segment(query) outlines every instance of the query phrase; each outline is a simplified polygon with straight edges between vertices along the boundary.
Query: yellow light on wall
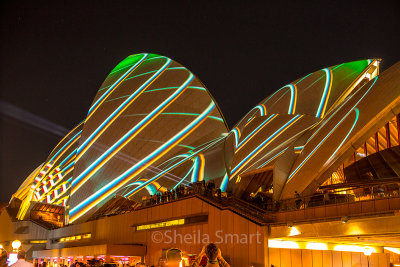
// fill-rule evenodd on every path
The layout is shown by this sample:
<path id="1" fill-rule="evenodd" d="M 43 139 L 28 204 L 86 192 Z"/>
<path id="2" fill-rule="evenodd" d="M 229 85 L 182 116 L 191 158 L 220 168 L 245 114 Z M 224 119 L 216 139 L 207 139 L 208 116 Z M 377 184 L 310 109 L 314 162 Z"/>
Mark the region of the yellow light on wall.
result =
<path id="1" fill-rule="evenodd" d="M 144 225 L 140 225 L 136 226 L 136 230 L 138 231 L 142 230 L 146 230 L 159 228 L 175 226 L 181 225 L 185 224 L 185 219 L 178 219 L 174 220 L 168 221 L 156 223 Z"/>
<path id="2" fill-rule="evenodd" d="M 91 233 L 86 233 L 88 234 L 78 235 L 71 236 L 60 238 L 58 242 L 64 242 L 75 241 L 83 239 L 91 238 Z"/>
<path id="3" fill-rule="evenodd" d="M 374 248 L 369 247 L 365 247 L 363 253 L 365 254 L 363 255 L 369 256 L 374 252 L 376 252 Z"/>
<path id="4" fill-rule="evenodd" d="M 291 229 L 290 228 L 290 232 L 289 236 L 293 236 L 301 234 L 300 233 L 297 228 L 293 226 L 294 227 L 290 227 Z"/>
<path id="5" fill-rule="evenodd" d="M 21 242 L 19 240 L 15 240 L 12 242 L 12 246 L 13 250 L 18 251 L 21 246 Z"/>
<path id="6" fill-rule="evenodd" d="M 85 238 L 91 238 L 91 233 L 90 233 L 83 235 L 83 238 L 87 239 Z"/>
<path id="7" fill-rule="evenodd" d="M 396 254 L 400 254 L 400 249 L 399 248 L 385 247 L 384 248 L 384 249 L 394 253 Z"/>
<path id="8" fill-rule="evenodd" d="M 309 242 L 308 244 L 307 242 L 306 249 L 315 250 L 328 250 L 328 248 L 327 244 L 323 243 Z"/>
<path id="9" fill-rule="evenodd" d="M 376 253 L 376 252 L 375 248 L 369 247 L 365 247 L 353 245 L 336 245 L 334 248 L 335 251 L 341 251 L 356 252 L 360 252 L 364 253 L 366 250 L 367 248 L 367 253 Z"/>
<path id="10" fill-rule="evenodd" d="M 0 249 L 3 249 L 3 247 L 0 243 Z"/>
<path id="11" fill-rule="evenodd" d="M 268 246 L 271 248 L 283 248 L 298 249 L 300 248 L 298 243 L 297 243 L 293 241 L 287 241 L 275 240 L 272 239 L 268 240 Z"/>
<path id="12" fill-rule="evenodd" d="M 47 243 L 47 240 L 31 240 L 30 243 L 33 244 L 40 244 Z"/>

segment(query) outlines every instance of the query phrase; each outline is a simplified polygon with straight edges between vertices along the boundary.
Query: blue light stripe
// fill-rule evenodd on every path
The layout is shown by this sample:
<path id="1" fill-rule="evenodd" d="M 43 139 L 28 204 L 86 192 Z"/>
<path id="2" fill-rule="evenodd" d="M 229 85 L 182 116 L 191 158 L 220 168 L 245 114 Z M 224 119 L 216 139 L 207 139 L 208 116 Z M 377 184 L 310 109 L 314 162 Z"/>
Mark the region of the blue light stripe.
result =
<path id="1" fill-rule="evenodd" d="M 378 77 L 379 76 L 377 76 L 374 81 L 369 88 L 364 94 L 350 110 L 339 122 L 320 142 L 307 156 L 298 166 L 289 176 L 288 179 L 289 181 L 298 171 L 305 163 L 315 152 L 323 143 L 336 129 L 347 117 L 353 110 L 361 101 L 368 93 L 370 90 L 374 85 Z M 340 110 L 340 108 L 336 110 Z M 329 119 L 332 118 L 331 116 Z M 333 113 L 332 117 L 334 115 Z M 320 128 L 321 129 L 323 126 Z"/>
<path id="2" fill-rule="evenodd" d="M 237 128 L 235 127 L 236 128 L 232 129 L 233 134 L 234 132 L 235 140 L 235 146 L 236 148 L 239 142 L 239 136 L 240 138 L 239 133 L 239 132 Z"/>
<path id="3" fill-rule="evenodd" d="M 295 83 L 297 85 L 298 84 L 308 77 L 314 73 L 309 73 L 309 74 L 305 76 Z"/>
<path id="4" fill-rule="evenodd" d="M 220 188 L 222 192 L 226 192 L 227 185 L 229 180 L 228 177 L 227 173 L 226 173 L 223 178 L 221 183 Z"/>
<path id="5" fill-rule="evenodd" d="M 53 161 L 61 152 L 73 142 L 75 142 L 75 141 L 79 136 L 80 138 L 80 135 L 82 131 L 81 129 L 80 131 L 78 131 L 66 144 L 65 143 L 63 147 L 59 149 L 57 153 L 53 155 L 53 157 L 48 161 Z"/>
<path id="6" fill-rule="evenodd" d="M 108 76 L 109 76 L 124 69 L 129 68 L 133 65 L 135 65 L 138 62 L 133 63 L 128 65 L 115 70 L 111 71 Z M 146 55 L 144 54 L 137 54 L 129 56 L 126 59 L 121 62 L 121 63 L 129 58 L 137 57 L 142 55 Z M 118 63 L 117 67 L 119 65 Z"/>
<path id="7" fill-rule="evenodd" d="M 194 75 L 191 73 L 189 73 L 189 76 L 185 82 L 172 94 L 157 107 L 130 130 L 122 137 L 116 142 L 105 152 L 99 157 L 74 180 L 72 186 L 74 187 L 74 191 L 76 191 L 75 186 L 78 183 L 82 180 L 85 179 L 88 174 L 101 163 L 103 166 L 107 161 L 111 159 L 105 160 L 111 153 L 121 149 L 121 145 L 128 139 L 135 134 L 144 127 L 159 113 L 164 109 L 178 97 L 187 87 L 194 79 Z"/>
<path id="8" fill-rule="evenodd" d="M 139 77 L 149 74 L 157 72 L 157 70 L 152 70 L 154 71 L 151 71 L 143 73 L 133 76 L 130 77 L 126 79 L 126 81 Z M 166 69 L 169 70 L 183 69 L 187 69 L 186 68 L 182 67 L 172 67 L 170 68 Z"/>
<path id="9" fill-rule="evenodd" d="M 115 88 L 119 85 L 121 84 L 119 83 L 123 80 L 134 70 L 147 58 L 148 54 L 144 54 L 142 58 L 135 64 L 124 74 L 98 99 L 92 106 L 89 110 L 88 115 L 89 117 L 94 109 L 106 98 L 109 96 L 114 89 Z"/>
<path id="10" fill-rule="evenodd" d="M 164 170 L 160 173 L 155 176 L 149 180 L 153 181 L 161 177 L 165 174 L 169 172 L 183 163 L 189 159 L 193 158 L 194 157 L 201 152 L 215 144 L 222 140 L 225 140 L 222 138 L 218 138 L 212 142 L 205 147 L 194 153 L 195 154 L 190 155 L 171 166 Z M 128 197 L 141 188 L 135 188 L 128 193 L 123 196 Z"/>
<path id="11" fill-rule="evenodd" d="M 198 176 L 195 174 L 198 174 L 200 166 L 199 168 L 199 159 L 197 155 L 194 160 L 194 164 L 193 167 L 194 167 L 192 175 L 191 182 L 197 182 L 198 180 Z"/>
<path id="12" fill-rule="evenodd" d="M 297 115 L 294 117 L 285 124 L 275 132 L 263 142 L 247 156 L 231 171 L 231 174 L 235 173 L 239 168 L 241 168 L 244 163 L 255 154 L 267 143 L 276 136 L 284 129 L 299 117 L 301 116 L 299 115 Z"/>
<path id="13" fill-rule="evenodd" d="M 156 59 L 165 58 L 163 59 L 167 58 L 163 56 L 157 56 L 159 57 L 148 58 L 147 57 L 146 62 Z M 109 85 L 104 87 L 99 89 L 98 92 L 106 89 L 112 86 L 113 85 Z M 152 72 L 148 72 L 145 74 L 154 73 Z M 141 76 L 140 74 L 139 76 Z M 136 77 L 138 77 L 137 75 Z"/>
<path id="14" fill-rule="evenodd" d="M 67 172 L 73 167 L 74 167 L 75 162 L 73 160 L 71 163 L 66 166 L 66 167 L 61 170 L 63 172 Z"/>
<path id="15" fill-rule="evenodd" d="M 145 187 L 147 191 L 148 191 L 150 195 L 154 195 L 155 194 L 157 190 L 155 190 L 155 187 L 151 188 L 150 186 L 147 186 Z M 131 184 L 129 185 L 141 185 L 145 182 L 143 181 L 136 181 Z"/>
<path id="16" fill-rule="evenodd" d="M 306 144 L 314 138 L 321 129 L 329 122 L 331 118 L 333 118 L 336 113 L 340 111 L 341 107 L 343 107 L 351 98 L 352 97 L 347 97 L 344 101 L 344 102 L 339 105 L 341 105 L 340 107 L 335 109 L 333 113 L 329 116 L 329 118 L 323 121 L 321 125 L 312 135 L 307 141 Z M 379 77 L 375 77 L 375 79 L 373 83 L 369 89 L 368 88 L 367 93 L 372 87 L 375 84 L 376 80 Z M 353 93 L 353 95 L 357 94 L 363 87 L 360 87 L 357 91 Z M 364 97 L 363 95 L 362 99 Z"/>
<path id="17" fill-rule="evenodd" d="M 172 60 L 171 59 L 167 59 L 166 63 L 151 77 L 143 84 L 128 98 L 105 120 L 103 122 L 83 143 L 78 149 L 77 153 L 80 154 L 83 149 L 86 148 L 87 144 L 92 141 L 92 140 L 102 129 L 106 127 L 107 128 L 106 126 L 118 113 L 124 109 L 124 107 L 131 104 L 130 102 L 136 99 L 136 97 L 140 95 L 147 86 L 155 79 L 168 67 Z"/>
<path id="18" fill-rule="evenodd" d="M 160 113 L 160 115 L 175 115 L 192 116 L 197 116 L 201 114 L 195 113 L 188 113 L 172 112 L 168 112 L 170 113 L 162 112 L 164 113 Z M 124 115 L 123 117 L 143 116 L 149 115 L 146 113 L 142 113 L 140 114 L 132 114 Z M 214 116 L 208 116 L 208 118 L 222 122 L 224 122 L 222 118 Z"/>
<path id="19" fill-rule="evenodd" d="M 332 159 L 332 158 L 342 146 L 345 141 L 346 141 L 350 134 L 353 130 L 358 120 L 359 116 L 359 111 L 356 107 L 354 110 L 356 113 L 356 117 L 353 124 L 351 128 L 345 137 L 334 152 L 333 152 L 331 156 L 328 160 L 328 161 Z"/>
<path id="20" fill-rule="evenodd" d="M 192 183 L 199 181 L 199 175 L 202 170 L 200 169 L 201 167 L 201 160 L 199 156 L 199 155 L 195 157 L 194 163 L 193 167 L 194 167 L 192 174 L 191 182 L 194 182 Z"/>
<path id="21" fill-rule="evenodd" d="M 97 191 L 92 195 L 70 210 L 70 216 L 76 213 L 90 203 L 102 196 L 110 194 L 115 191 L 120 187 L 116 187 L 119 183 L 130 177 L 134 172 L 139 171 L 142 166 L 146 166 L 149 162 L 153 160 L 160 154 L 164 151 L 168 149 L 172 148 L 173 144 L 183 137 L 189 132 L 197 126 L 213 111 L 215 107 L 215 103 L 211 101 L 211 104 L 207 107 L 203 113 L 189 124 L 182 130 L 164 144 L 154 151 L 149 155 L 143 159 L 119 176 Z M 153 182 L 154 178 L 147 182 L 147 184 Z"/>
<path id="22" fill-rule="evenodd" d="M 187 178 L 192 171 L 194 167 L 194 165 L 193 165 L 186 174 L 180 181 L 181 182 L 179 182 L 173 187 L 173 191 L 174 190 Z"/>
<path id="23" fill-rule="evenodd" d="M 296 100 L 296 90 L 293 84 L 289 84 L 288 87 L 290 88 L 291 94 L 291 98 L 289 107 L 288 112 L 288 114 L 293 114 L 294 112 Z"/>
<path id="24" fill-rule="evenodd" d="M 266 114 L 266 112 L 265 112 L 263 104 L 260 104 L 253 108 L 254 109 L 258 109 L 260 112 L 260 116 L 265 116 Z M 248 122 L 250 120 L 249 118 Z"/>
<path id="25" fill-rule="evenodd" d="M 210 144 L 196 152 L 196 153 L 185 159 L 183 159 L 173 165 L 167 169 L 162 171 L 162 172 L 150 179 L 149 181 L 153 181 L 161 177 L 170 171 L 183 163 L 187 160 L 192 158 L 199 154 L 201 152 L 215 144 L 222 140 L 225 140 L 222 138 L 218 138 L 218 139 L 214 141 Z M 127 197 L 131 195 L 137 191 L 141 189 L 140 188 L 136 188 L 132 190 L 129 193 L 125 194 L 125 197 Z"/>
<path id="26" fill-rule="evenodd" d="M 263 167 L 279 156 L 285 152 L 288 148 L 288 147 L 284 149 L 268 160 L 258 167 L 258 168 L 262 168 Z"/>
<path id="27" fill-rule="evenodd" d="M 316 116 L 317 118 L 321 118 L 323 115 L 324 108 L 326 107 L 328 94 L 330 90 L 331 82 L 331 77 L 330 70 L 327 68 L 326 68 L 322 70 L 325 71 L 326 75 L 326 81 L 324 90 Z"/>
<path id="28" fill-rule="evenodd" d="M 76 149 L 70 153 L 59 165 L 62 166 L 70 159 L 72 159 L 70 158 L 76 155 L 76 153 L 77 149 Z"/>
<path id="29" fill-rule="evenodd" d="M 146 90 L 142 93 L 144 93 L 159 91 L 175 89 L 180 88 L 176 86 L 172 87 L 169 87 L 161 88 Z M 125 98 L 131 96 L 129 95 L 125 95 L 120 97 L 119 97 L 108 100 L 105 101 L 105 103 L 120 99 Z M 189 85 L 188 89 L 195 89 L 203 91 L 206 91 L 206 89 L 202 87 L 190 86 Z"/>
<path id="30" fill-rule="evenodd" d="M 238 144 L 237 149 L 239 150 L 244 143 L 248 141 L 247 140 L 252 138 L 259 129 L 263 127 L 267 124 L 274 118 L 278 115 L 273 114 L 269 117 L 255 129 Z"/>

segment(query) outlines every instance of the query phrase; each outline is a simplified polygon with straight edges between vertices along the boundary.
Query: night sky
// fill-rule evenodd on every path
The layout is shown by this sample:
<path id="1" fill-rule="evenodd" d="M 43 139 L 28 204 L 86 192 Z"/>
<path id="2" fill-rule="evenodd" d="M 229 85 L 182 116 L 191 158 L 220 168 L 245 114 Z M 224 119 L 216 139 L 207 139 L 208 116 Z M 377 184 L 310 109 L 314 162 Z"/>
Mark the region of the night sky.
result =
<path id="1" fill-rule="evenodd" d="M 233 1 L 162 1 L 48 1 L 14 1 L 0 2 L 1 41 L 0 46 L 0 99 L 61 126 L 70 129 L 84 118 L 99 87 L 107 75 L 116 64 L 130 54 L 149 52 L 167 56 L 183 64 L 200 78 L 217 101 L 230 127 L 257 103 L 282 86 L 309 73 L 325 67 L 349 61 L 370 58 L 382 58 L 381 71 L 400 60 L 400 1 L 323 1 L 298 1 L 291 3 L 280 1 L 271 4 L 266 1 L 242 1 L 241 5 Z M 0 116 L 0 201 L 8 201 L 19 185 L 38 165 L 42 163 L 60 138 L 52 134 L 5 115 Z"/>

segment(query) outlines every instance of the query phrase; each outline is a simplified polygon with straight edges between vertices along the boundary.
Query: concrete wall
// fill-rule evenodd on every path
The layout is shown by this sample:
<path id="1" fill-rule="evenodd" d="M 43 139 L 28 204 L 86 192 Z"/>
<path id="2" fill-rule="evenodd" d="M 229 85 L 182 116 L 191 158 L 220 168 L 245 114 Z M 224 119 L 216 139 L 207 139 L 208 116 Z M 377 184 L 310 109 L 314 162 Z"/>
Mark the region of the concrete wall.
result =
<path id="1" fill-rule="evenodd" d="M 101 244 L 147 244 L 146 262 L 150 265 L 157 265 L 164 249 L 176 247 L 181 249 L 189 254 L 198 254 L 203 246 L 198 239 L 198 235 L 208 234 L 210 242 L 218 242 L 221 238 L 225 239 L 225 234 L 237 234 L 237 236 L 227 236 L 226 241 L 218 245 L 221 249 L 224 256 L 230 259 L 231 266 L 263 266 L 266 259 L 266 227 L 262 227 L 228 210 L 221 210 L 197 198 L 190 198 L 164 204 L 122 215 L 104 218 L 94 221 L 69 226 L 61 229 L 57 229 L 49 232 L 49 239 L 55 239 L 66 236 L 87 233 L 93 234 L 91 239 L 62 243 L 54 243 L 48 242 L 48 249 L 63 248 L 61 247 Z M 154 222 L 181 218 L 199 214 L 208 214 L 208 223 L 200 223 L 184 226 L 180 226 L 144 231 L 136 231 L 132 225 L 148 224 Z M 165 237 L 162 242 L 154 242 L 151 235 L 158 235 Z M 169 238 L 176 237 L 177 244 L 169 243 Z M 193 239 L 185 242 L 184 237 L 187 233 Z M 258 242 L 256 234 L 259 233 Z M 201 240 L 207 241 L 206 237 Z"/>
<path id="2" fill-rule="evenodd" d="M 368 257 L 363 254 L 364 253 L 356 252 L 327 251 L 316 250 L 294 249 L 269 248 L 269 253 L 270 265 L 274 265 L 276 267 L 369 267 L 389 267 L 390 263 L 389 254 L 379 253 L 373 253 L 369 258 L 369 266 L 368 263 Z"/>

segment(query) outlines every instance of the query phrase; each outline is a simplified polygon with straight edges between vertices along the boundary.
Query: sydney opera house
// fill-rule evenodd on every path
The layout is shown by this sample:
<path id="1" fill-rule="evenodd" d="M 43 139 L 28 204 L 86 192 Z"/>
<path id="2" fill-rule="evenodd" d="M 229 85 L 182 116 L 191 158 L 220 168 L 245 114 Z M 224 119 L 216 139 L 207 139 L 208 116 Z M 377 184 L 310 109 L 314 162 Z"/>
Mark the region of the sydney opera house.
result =
<path id="1" fill-rule="evenodd" d="M 0 244 L 9 250 L 13 240 L 19 239 L 35 263 L 46 262 L 52 266 L 67 265 L 76 259 L 86 262 L 95 260 L 133 265 L 141 261 L 150 266 L 164 266 L 169 248 L 180 248 L 183 254 L 182 266 L 189 266 L 191 261 L 200 251 L 204 243 L 216 242 L 230 266 L 400 266 L 400 62 L 379 73 L 380 59 L 359 60 L 325 68 L 299 78 L 275 91 L 247 113 L 233 128 L 229 129 L 222 113 L 209 91 L 191 71 L 167 57 L 145 53 L 128 56 L 112 70 L 99 89 L 85 118 L 62 139 L 40 166 L 35 166 L 0 215 Z"/>

